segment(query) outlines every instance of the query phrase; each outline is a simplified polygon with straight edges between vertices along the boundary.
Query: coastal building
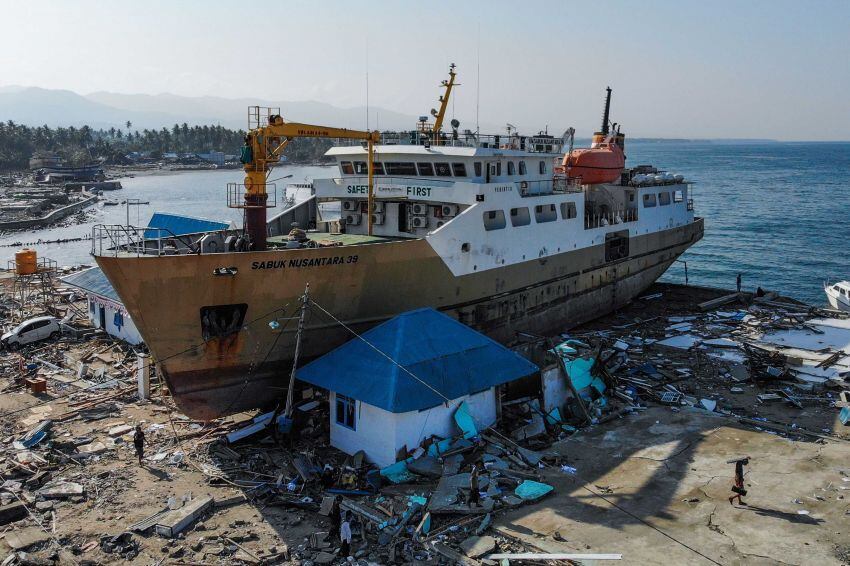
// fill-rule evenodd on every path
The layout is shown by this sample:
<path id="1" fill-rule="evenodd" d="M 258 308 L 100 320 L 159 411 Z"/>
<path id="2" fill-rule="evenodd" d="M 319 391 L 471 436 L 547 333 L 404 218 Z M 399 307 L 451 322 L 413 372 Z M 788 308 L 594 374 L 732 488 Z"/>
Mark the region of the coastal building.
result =
<path id="1" fill-rule="evenodd" d="M 350 455 L 362 449 L 370 461 L 382 467 L 392 464 L 432 436 L 444 438 L 459 434 L 453 416 L 462 402 L 479 429 L 488 427 L 497 420 L 498 386 L 538 373 L 538 367 L 518 354 L 431 307 L 403 313 L 355 338 L 297 371 L 297 379 L 329 391 L 330 407 L 330 443 Z"/>
<path id="2" fill-rule="evenodd" d="M 225 154 L 220 151 L 212 151 L 208 153 L 200 153 L 196 154 L 198 158 L 203 159 L 203 160 L 220 166 L 225 164 Z"/>

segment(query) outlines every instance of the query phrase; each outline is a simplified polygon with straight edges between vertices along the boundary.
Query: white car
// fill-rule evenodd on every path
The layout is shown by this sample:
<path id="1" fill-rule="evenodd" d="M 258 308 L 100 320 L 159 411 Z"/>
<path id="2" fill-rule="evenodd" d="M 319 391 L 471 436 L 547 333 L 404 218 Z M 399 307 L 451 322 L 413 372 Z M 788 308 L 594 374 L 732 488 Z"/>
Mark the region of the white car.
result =
<path id="1" fill-rule="evenodd" d="M 20 346 L 50 338 L 58 337 L 62 332 L 60 320 L 51 316 L 42 316 L 26 320 L 0 337 L 0 343 L 4 347 L 14 349 Z"/>

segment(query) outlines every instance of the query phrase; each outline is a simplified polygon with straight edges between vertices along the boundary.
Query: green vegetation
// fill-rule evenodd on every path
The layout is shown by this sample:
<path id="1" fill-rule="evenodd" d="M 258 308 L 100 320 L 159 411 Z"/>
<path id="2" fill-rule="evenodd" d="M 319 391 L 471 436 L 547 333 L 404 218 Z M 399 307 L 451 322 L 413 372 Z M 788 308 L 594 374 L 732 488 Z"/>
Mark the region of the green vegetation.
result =
<path id="1" fill-rule="evenodd" d="M 126 132 L 120 128 L 101 129 L 95 130 L 87 126 L 50 128 L 46 126 L 32 127 L 8 122 L 0 122 L 0 170 L 18 170 L 27 168 L 29 158 L 37 152 L 50 152 L 62 156 L 67 164 L 77 166 L 101 160 L 108 164 L 127 163 L 126 155 L 131 152 L 144 152 L 157 159 L 165 152 L 188 153 L 204 153 L 212 151 L 221 151 L 227 154 L 238 154 L 245 136 L 245 131 L 228 129 L 220 126 L 192 126 L 175 124 L 169 129 L 133 131 L 131 121 L 126 122 Z M 321 159 L 323 154 L 333 144 L 329 139 L 296 139 L 289 144 L 284 152 L 290 162 L 312 162 Z"/>

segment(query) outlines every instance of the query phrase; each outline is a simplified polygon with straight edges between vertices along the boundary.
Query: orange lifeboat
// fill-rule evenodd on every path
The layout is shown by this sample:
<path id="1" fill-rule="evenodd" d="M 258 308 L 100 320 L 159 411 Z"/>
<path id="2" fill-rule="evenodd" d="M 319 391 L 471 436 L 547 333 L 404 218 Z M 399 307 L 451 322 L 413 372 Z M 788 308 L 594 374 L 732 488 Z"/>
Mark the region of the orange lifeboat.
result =
<path id="1" fill-rule="evenodd" d="M 616 142 L 601 143 L 592 148 L 574 150 L 564 156 L 563 165 L 568 178 L 581 178 L 581 184 L 598 184 L 614 182 L 619 178 L 625 166 L 625 156 L 621 147 Z"/>

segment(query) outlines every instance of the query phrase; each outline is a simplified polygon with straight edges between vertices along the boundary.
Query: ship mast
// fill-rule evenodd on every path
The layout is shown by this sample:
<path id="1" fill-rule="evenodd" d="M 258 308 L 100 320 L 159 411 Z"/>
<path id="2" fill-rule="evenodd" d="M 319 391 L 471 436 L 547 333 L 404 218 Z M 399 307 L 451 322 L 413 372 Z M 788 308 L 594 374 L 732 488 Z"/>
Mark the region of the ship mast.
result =
<path id="1" fill-rule="evenodd" d="M 450 63 L 449 80 L 443 80 L 441 84 L 445 89 L 445 93 L 439 97 L 440 107 L 439 111 L 432 109 L 431 113 L 435 118 L 435 122 L 432 129 L 432 143 L 439 146 L 440 140 L 440 134 L 445 115 L 452 90 L 455 85 L 455 79 L 456 75 L 455 70 L 456 64 Z"/>

